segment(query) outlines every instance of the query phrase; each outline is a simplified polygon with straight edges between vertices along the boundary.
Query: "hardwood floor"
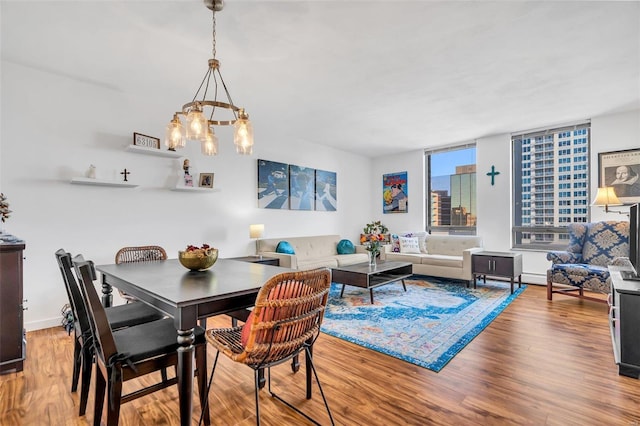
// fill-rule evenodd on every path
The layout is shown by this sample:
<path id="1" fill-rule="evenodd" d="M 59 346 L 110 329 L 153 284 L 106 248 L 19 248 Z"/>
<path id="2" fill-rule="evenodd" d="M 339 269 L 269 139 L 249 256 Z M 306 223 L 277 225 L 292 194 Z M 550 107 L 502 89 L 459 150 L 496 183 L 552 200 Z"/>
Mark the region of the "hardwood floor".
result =
<path id="1" fill-rule="evenodd" d="M 316 343 L 314 359 L 336 422 L 341 425 L 637 425 L 640 421 L 640 381 L 618 375 L 614 362 L 608 326 L 606 305 L 557 295 L 552 303 L 547 301 L 544 287 L 530 286 L 514 302 L 439 373 L 418 367 L 323 334 Z M 78 394 L 70 394 L 72 339 L 60 327 L 28 333 L 27 356 L 24 372 L 0 376 L 0 425 L 86 425 L 93 421 L 93 386 L 86 417 L 77 417 Z M 221 357 L 210 399 L 212 420 L 219 425 L 255 425 L 252 370 Z M 178 425 L 177 391 L 173 388 L 160 391 L 122 406 L 120 425 Z M 294 376 L 287 365 L 274 369 L 274 381 L 282 384 L 282 394 L 304 407 L 323 424 L 329 424 L 316 385 L 312 401 L 304 400 L 304 370 Z M 308 421 L 261 391 L 261 409 L 263 425 L 307 425 Z M 228 326 L 228 317 L 210 318 L 208 326 Z M 195 401 L 193 424 L 197 422 L 199 406 Z M 214 351 L 209 351 L 210 368 Z"/>

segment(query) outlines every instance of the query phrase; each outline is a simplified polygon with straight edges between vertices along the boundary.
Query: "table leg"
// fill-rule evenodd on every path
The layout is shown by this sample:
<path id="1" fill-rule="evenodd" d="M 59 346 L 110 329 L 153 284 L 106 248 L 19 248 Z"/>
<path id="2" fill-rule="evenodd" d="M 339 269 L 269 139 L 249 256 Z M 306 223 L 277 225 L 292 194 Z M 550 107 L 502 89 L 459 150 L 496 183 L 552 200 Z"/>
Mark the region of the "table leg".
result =
<path id="1" fill-rule="evenodd" d="M 191 424 L 191 417 L 193 405 L 193 363 L 194 349 L 193 342 L 195 341 L 194 328 L 185 330 L 181 329 L 177 331 L 177 341 L 180 346 L 177 351 L 178 361 L 177 371 L 178 379 L 178 386 L 180 417 L 180 422 L 181 426 L 187 426 Z"/>
<path id="2" fill-rule="evenodd" d="M 477 287 L 477 276 L 475 273 L 473 276 L 473 288 L 476 289 Z"/>
<path id="3" fill-rule="evenodd" d="M 519 275 L 518 278 L 518 288 L 521 288 L 522 281 L 521 279 L 521 275 Z"/>
<path id="4" fill-rule="evenodd" d="M 344 297 L 343 296 L 343 293 L 345 288 L 345 284 L 342 284 L 342 290 L 341 288 L 340 298 Z"/>
<path id="5" fill-rule="evenodd" d="M 103 307 L 111 307 L 113 304 L 112 286 L 106 282 L 105 277 L 103 274 L 102 279 L 102 299 L 101 299 Z"/>
<path id="6" fill-rule="evenodd" d="M 403 288 L 405 292 L 407 291 L 405 281 L 404 279 L 401 280 Z"/>
<path id="7" fill-rule="evenodd" d="M 510 286 L 511 294 L 513 294 L 514 290 L 514 279 L 515 278 L 511 277 L 510 282 Z"/>
<path id="8" fill-rule="evenodd" d="M 372 306 L 374 303 L 373 292 L 373 288 L 370 288 L 370 299 Z"/>

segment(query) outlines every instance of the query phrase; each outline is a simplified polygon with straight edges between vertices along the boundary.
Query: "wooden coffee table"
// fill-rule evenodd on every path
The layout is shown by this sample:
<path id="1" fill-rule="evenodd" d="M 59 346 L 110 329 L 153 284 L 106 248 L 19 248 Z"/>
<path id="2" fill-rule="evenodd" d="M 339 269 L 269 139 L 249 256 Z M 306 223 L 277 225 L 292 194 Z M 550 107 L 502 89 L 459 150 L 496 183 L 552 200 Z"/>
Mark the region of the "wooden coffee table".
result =
<path id="1" fill-rule="evenodd" d="M 363 263 L 340 267 L 332 268 L 332 281 L 343 285 L 339 297 L 343 296 L 345 285 L 354 286 L 369 289 L 371 304 L 374 304 L 373 293 L 373 288 L 400 280 L 406 292 L 406 286 L 404 280 L 412 275 L 412 264 L 407 262 L 385 261 L 380 261 L 373 267 L 367 263 Z"/>

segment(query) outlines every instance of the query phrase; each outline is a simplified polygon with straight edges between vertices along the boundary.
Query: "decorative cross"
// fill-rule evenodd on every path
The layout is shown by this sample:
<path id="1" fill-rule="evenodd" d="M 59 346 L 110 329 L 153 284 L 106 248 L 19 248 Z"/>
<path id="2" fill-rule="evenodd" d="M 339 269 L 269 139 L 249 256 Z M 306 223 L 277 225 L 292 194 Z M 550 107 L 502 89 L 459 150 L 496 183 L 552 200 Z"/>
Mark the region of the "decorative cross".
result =
<path id="1" fill-rule="evenodd" d="M 486 174 L 486 175 L 491 177 L 491 185 L 493 186 L 494 184 L 495 176 L 500 174 L 500 172 L 496 171 L 495 172 L 495 167 L 493 164 L 491 167 L 491 172 L 487 173 Z"/>
<path id="2" fill-rule="evenodd" d="M 125 182 L 129 181 L 127 179 L 128 174 L 132 173 L 130 172 L 128 172 L 126 168 L 125 168 L 123 172 L 120 172 L 121 175 L 124 175 L 124 182 Z"/>

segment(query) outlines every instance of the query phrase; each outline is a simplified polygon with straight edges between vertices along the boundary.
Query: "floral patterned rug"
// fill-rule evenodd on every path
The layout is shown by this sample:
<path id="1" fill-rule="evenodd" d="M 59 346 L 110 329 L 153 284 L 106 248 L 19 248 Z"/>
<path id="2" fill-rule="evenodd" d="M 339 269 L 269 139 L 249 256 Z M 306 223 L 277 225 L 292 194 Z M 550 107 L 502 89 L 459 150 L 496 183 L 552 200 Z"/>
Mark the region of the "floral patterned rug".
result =
<path id="1" fill-rule="evenodd" d="M 342 284 L 332 284 L 323 324 L 321 330 L 325 333 L 371 349 L 438 372 L 512 302 L 526 288 L 524 284 L 520 290 L 515 286 L 514 295 L 510 294 L 510 283 L 487 280 L 486 284 L 479 282 L 476 289 L 466 287 L 463 281 L 415 275 L 406 280 L 407 292 L 405 293 L 400 282 L 388 284 L 374 289 L 374 305 L 370 304 L 369 290 L 346 285 L 343 298 L 339 298 Z"/>

